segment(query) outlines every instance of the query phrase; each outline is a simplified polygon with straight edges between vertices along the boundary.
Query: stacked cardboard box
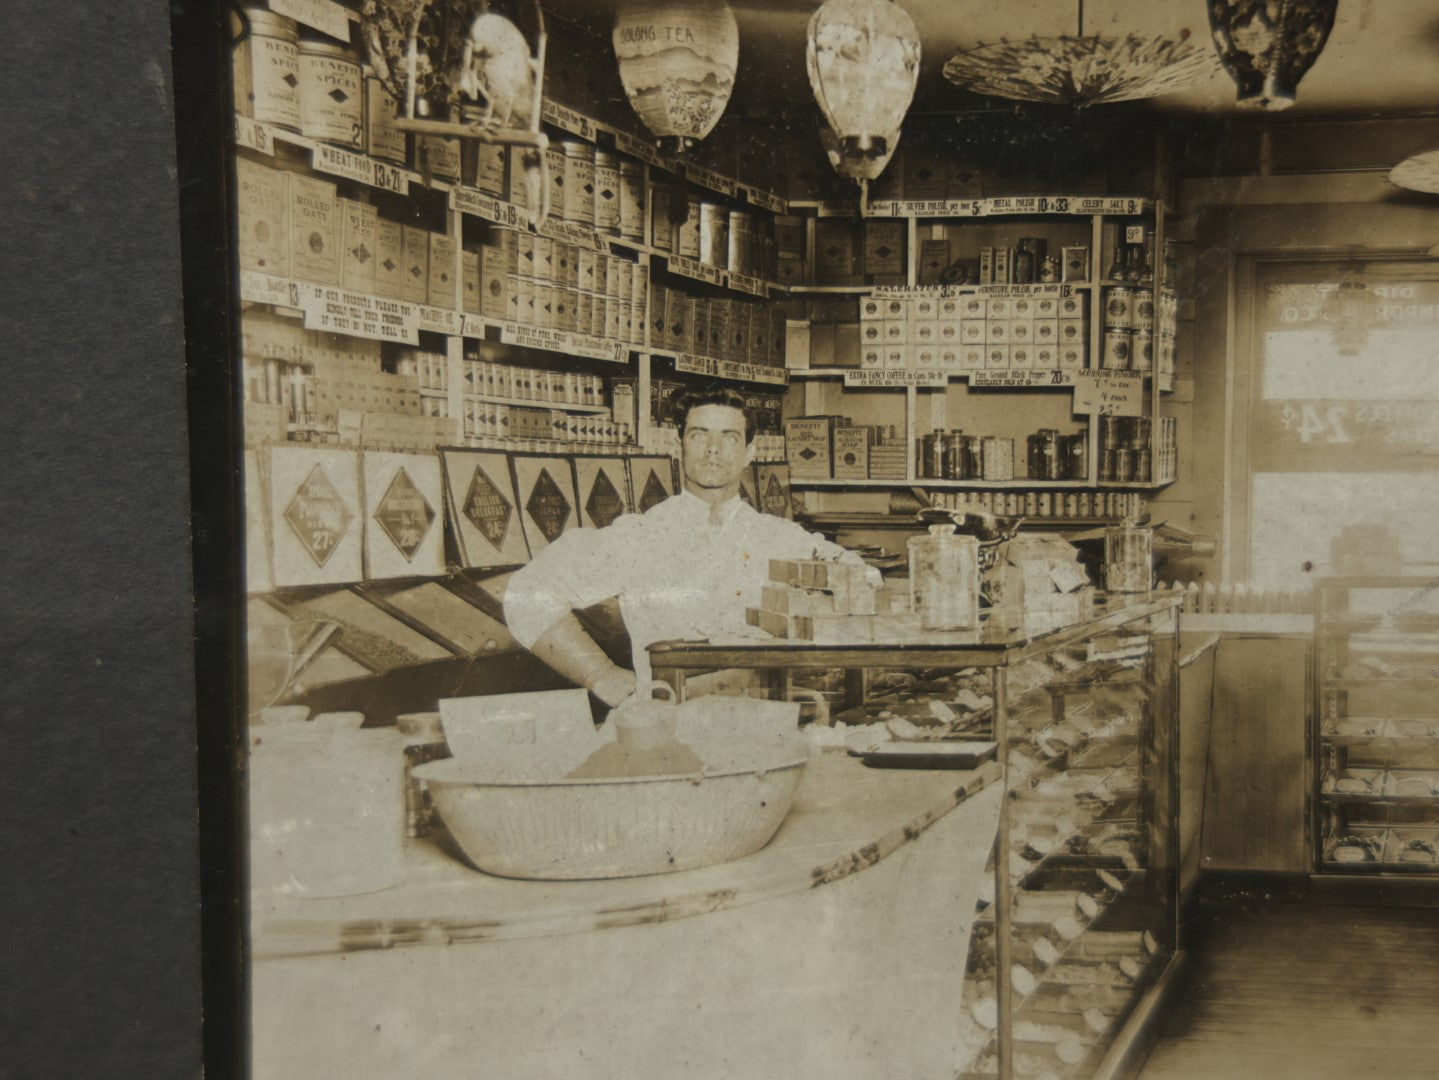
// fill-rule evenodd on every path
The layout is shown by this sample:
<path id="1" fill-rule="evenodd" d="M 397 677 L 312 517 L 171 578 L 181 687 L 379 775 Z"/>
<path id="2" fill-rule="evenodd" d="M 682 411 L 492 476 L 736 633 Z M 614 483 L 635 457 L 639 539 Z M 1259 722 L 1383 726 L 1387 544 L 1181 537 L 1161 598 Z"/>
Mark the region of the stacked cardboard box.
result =
<path id="1" fill-rule="evenodd" d="M 901 606 L 895 594 L 887 587 L 871 585 L 867 566 L 845 562 L 814 559 L 806 560 L 771 560 L 769 567 L 770 583 L 763 588 L 760 608 L 747 608 L 747 622 L 775 637 L 800 640 L 855 641 L 874 641 L 877 619 L 888 617 Z"/>

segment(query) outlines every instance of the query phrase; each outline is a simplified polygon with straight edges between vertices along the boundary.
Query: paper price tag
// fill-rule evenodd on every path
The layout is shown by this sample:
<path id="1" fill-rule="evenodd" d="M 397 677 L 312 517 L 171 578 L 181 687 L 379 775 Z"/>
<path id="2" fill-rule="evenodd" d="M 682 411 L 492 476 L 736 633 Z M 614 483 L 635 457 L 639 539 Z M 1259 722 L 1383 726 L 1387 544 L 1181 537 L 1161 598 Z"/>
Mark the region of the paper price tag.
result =
<path id="1" fill-rule="evenodd" d="M 1083 415 L 1143 416 L 1143 377 L 1116 375 L 1101 371 L 1076 371 L 1073 412 Z"/>

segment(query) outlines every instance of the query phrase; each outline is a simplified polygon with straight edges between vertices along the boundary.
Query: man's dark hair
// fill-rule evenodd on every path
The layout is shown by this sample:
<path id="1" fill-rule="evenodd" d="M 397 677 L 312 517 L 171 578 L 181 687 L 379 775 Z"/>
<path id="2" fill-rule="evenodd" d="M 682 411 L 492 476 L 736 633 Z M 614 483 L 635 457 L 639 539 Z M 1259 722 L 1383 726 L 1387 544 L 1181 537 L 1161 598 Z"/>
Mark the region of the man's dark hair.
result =
<path id="1" fill-rule="evenodd" d="M 720 405 L 740 410 L 744 417 L 746 445 L 753 441 L 756 429 L 756 419 L 753 410 L 749 408 L 743 396 L 730 387 L 717 386 L 694 391 L 686 390 L 677 391 L 671 398 L 670 411 L 679 426 L 681 437 L 685 434 L 689 412 L 694 408 L 707 405 Z"/>

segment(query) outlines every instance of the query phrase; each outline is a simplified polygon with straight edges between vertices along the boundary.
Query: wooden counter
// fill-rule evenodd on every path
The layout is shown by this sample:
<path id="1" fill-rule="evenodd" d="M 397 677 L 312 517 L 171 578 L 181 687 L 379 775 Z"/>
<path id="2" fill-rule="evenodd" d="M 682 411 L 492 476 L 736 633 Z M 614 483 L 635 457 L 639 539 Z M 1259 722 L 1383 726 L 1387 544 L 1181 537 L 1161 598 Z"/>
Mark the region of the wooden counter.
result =
<path id="1" fill-rule="evenodd" d="M 331 899 L 256 898 L 252 909 L 254 1077 L 354 1077 L 871 1077 L 881 1075 L 952 1077 L 973 1052 L 974 1032 L 962 1022 L 961 991 L 971 922 L 985 862 L 994 840 L 1001 787 L 994 764 L 971 773 L 872 769 L 832 752 L 810 763 L 786 822 L 766 849 L 734 863 L 667 875 L 597 882 L 517 882 L 480 874 L 429 843 L 411 845 L 404 884 L 369 895 Z"/>

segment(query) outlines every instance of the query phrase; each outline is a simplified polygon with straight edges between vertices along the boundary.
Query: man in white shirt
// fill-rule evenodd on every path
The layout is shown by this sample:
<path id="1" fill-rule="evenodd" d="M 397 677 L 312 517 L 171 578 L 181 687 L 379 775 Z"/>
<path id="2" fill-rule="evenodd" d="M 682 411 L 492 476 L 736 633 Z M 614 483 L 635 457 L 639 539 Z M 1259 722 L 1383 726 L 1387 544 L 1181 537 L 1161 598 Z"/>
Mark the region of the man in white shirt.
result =
<path id="1" fill-rule="evenodd" d="M 855 555 L 788 520 L 758 512 L 740 499 L 740 477 L 754 458 L 754 421 L 741 396 L 726 388 L 688 395 L 676 405 L 682 438 L 683 490 L 642 515 L 624 515 L 605 528 L 570 530 L 511 578 L 504 601 L 507 622 L 516 639 L 549 665 L 613 707 L 651 677 L 647 645 L 660 640 L 697 640 L 745 628 L 745 607 L 758 605 L 770 559 L 828 558 L 860 563 Z M 579 623 L 574 611 L 617 596 L 633 648 L 634 672 L 612 663 Z"/>

